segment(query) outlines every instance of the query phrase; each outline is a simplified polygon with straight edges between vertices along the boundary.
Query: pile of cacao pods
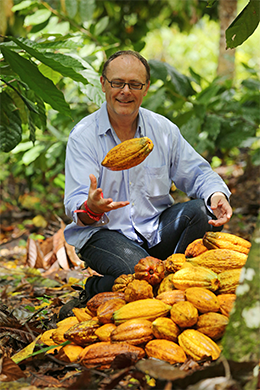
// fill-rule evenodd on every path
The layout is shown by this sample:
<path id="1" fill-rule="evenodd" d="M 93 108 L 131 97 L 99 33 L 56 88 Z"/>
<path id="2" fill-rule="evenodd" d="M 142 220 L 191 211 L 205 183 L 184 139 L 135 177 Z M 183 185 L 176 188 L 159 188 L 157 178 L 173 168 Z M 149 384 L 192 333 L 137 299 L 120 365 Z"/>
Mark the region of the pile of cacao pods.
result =
<path id="1" fill-rule="evenodd" d="M 112 291 L 98 294 L 88 301 L 85 308 L 73 308 L 74 316 L 57 323 L 57 328 L 44 332 L 40 340 L 48 346 L 56 346 L 55 351 L 59 359 L 69 362 L 76 362 L 88 368 L 97 367 L 101 369 L 109 368 L 117 355 L 128 353 L 134 362 L 146 357 L 158 358 L 171 364 L 182 363 L 188 358 L 199 361 L 205 358 L 215 360 L 220 356 L 221 350 L 220 342 L 229 320 L 229 316 L 236 298 L 235 292 L 239 282 L 241 269 L 245 265 L 251 245 L 248 241 L 232 234 L 207 232 L 203 238 L 196 240 L 189 245 L 184 254 L 173 254 L 164 261 L 151 257 L 142 258 L 135 267 L 135 274 L 122 275 L 116 279 Z M 58 345 L 68 340 L 70 344 L 63 346 Z"/>

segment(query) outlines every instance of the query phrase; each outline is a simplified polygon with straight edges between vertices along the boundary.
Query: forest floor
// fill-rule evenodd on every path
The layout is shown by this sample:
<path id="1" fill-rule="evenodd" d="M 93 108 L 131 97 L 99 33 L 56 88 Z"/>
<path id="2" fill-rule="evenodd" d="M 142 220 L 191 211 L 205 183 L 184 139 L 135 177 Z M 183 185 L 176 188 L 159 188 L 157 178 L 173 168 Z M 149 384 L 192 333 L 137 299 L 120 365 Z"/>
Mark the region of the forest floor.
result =
<path id="1" fill-rule="evenodd" d="M 1 299 L 0 308 L 0 390 L 24 389 L 29 390 L 61 388 L 65 389 L 80 390 L 85 388 L 92 389 L 91 384 L 97 389 L 97 383 L 103 382 L 103 389 L 125 388 L 140 389 L 146 387 L 138 387 L 135 383 L 137 372 L 132 370 L 131 375 L 127 377 L 130 371 L 129 364 L 124 362 L 125 377 L 122 373 L 122 369 L 114 372 L 121 374 L 123 379 L 120 383 L 120 376 L 114 377 L 111 372 L 103 373 L 94 370 L 90 374 L 85 372 L 85 377 L 81 376 L 79 382 L 75 382 L 79 375 L 80 367 L 74 364 L 63 364 L 54 357 L 34 359 L 28 358 L 17 366 L 9 357 L 25 347 L 36 337 L 40 322 L 44 329 L 56 326 L 52 321 L 52 315 L 57 313 L 57 307 L 61 306 L 74 292 L 71 286 L 75 282 L 80 284 L 89 274 L 89 270 L 84 270 L 80 267 L 66 269 L 54 269 L 55 276 L 41 271 L 34 275 L 26 271 L 28 264 L 28 246 L 21 245 L 21 241 L 25 242 L 32 232 L 30 228 L 21 235 L 17 234 L 16 224 L 21 223 L 19 219 L 14 219 L 11 213 L 3 215 L 0 223 L 2 230 L 0 237 L 0 295 Z M 260 204 L 260 167 L 252 167 L 245 172 L 238 164 L 233 166 L 222 167 L 216 170 L 223 178 L 232 192 L 231 201 L 233 215 L 229 223 L 224 226 L 224 231 L 233 234 L 237 235 L 250 241 L 256 226 Z M 186 196 L 177 190 L 173 194 L 174 200 L 182 202 L 188 200 Z M 50 228 L 48 227 L 38 229 L 37 234 L 50 235 Z M 61 225 L 57 222 L 56 231 L 52 224 L 53 234 L 57 233 Z M 46 308 L 40 306 L 46 302 Z M 89 387 L 85 387 L 84 383 L 89 383 Z M 191 365 L 194 370 L 194 361 Z M 111 387 L 113 383 L 115 387 Z"/>

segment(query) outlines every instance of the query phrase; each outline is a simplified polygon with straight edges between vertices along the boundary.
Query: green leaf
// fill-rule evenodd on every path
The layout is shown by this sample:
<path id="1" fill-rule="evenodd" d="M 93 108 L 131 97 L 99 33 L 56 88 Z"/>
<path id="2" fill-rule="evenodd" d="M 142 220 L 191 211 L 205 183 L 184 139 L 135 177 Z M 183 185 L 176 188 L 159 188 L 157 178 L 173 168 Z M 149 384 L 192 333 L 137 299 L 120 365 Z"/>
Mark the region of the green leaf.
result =
<path id="1" fill-rule="evenodd" d="M 66 11 L 68 16 L 72 19 L 76 16 L 78 9 L 78 2 L 75 0 L 65 0 L 65 5 Z"/>
<path id="2" fill-rule="evenodd" d="M 212 84 L 200 92 L 197 96 L 197 101 L 202 104 L 208 105 L 209 104 L 211 99 L 216 96 L 221 88 L 221 85 L 215 84 L 214 83 Z"/>
<path id="3" fill-rule="evenodd" d="M 79 3 L 79 12 L 82 23 L 83 22 L 91 20 L 96 7 L 96 1 L 94 0 L 81 0 Z"/>
<path id="4" fill-rule="evenodd" d="M 194 94 L 195 92 L 191 85 L 190 81 L 188 77 L 180 73 L 172 66 L 170 64 L 161 62 L 157 60 L 150 60 L 149 62 L 151 69 L 151 76 L 157 79 L 161 79 L 164 83 L 169 85 L 169 88 L 173 87 L 173 90 L 182 96 L 186 97 Z"/>
<path id="5" fill-rule="evenodd" d="M 226 42 L 227 48 L 232 49 L 240 45 L 245 41 L 251 36 L 257 27 L 259 23 L 260 19 L 260 11 L 259 0 L 250 0 L 246 7 L 240 13 L 226 30 Z"/>
<path id="6" fill-rule="evenodd" d="M 24 154 L 22 160 L 24 165 L 28 165 L 35 161 L 41 154 L 44 150 L 45 150 L 46 146 L 45 144 L 38 144 L 30 149 L 26 152 Z"/>
<path id="7" fill-rule="evenodd" d="M 26 27 L 33 25 L 37 25 L 42 23 L 48 20 L 52 14 L 52 12 L 46 9 L 39 9 L 33 14 L 25 16 L 24 25 Z"/>
<path id="8" fill-rule="evenodd" d="M 25 9 L 29 7 L 34 4 L 35 4 L 39 3 L 36 1 L 27 0 L 20 2 L 21 3 L 15 5 L 15 6 L 12 7 L 12 11 L 15 12 L 20 10 Z"/>
<path id="9" fill-rule="evenodd" d="M 159 107 L 164 104 L 165 98 L 165 92 L 166 92 L 164 87 L 160 88 L 153 94 L 147 98 L 145 100 L 143 104 L 142 105 L 143 107 L 156 112 L 158 108 Z"/>
<path id="10" fill-rule="evenodd" d="M 40 64 L 39 64 L 38 68 L 43 75 L 48 78 L 52 80 L 54 84 L 57 84 L 60 80 L 62 76 L 59 72 L 57 72 L 50 67 L 42 63 Z"/>
<path id="11" fill-rule="evenodd" d="M 63 54 L 57 53 L 48 53 L 50 52 L 43 53 L 38 50 L 38 46 L 31 41 L 20 38 L 9 37 L 23 49 L 29 53 L 33 57 L 34 57 L 57 72 L 61 73 L 63 76 L 72 78 L 76 81 L 86 84 L 88 83 L 88 80 L 78 73 L 73 69 L 84 70 L 84 68 L 80 62 L 76 59 L 71 56 Z"/>
<path id="12" fill-rule="evenodd" d="M 22 134 L 21 119 L 17 108 L 10 97 L 5 91 L 0 94 L 1 104 L 0 131 L 0 150 L 4 152 L 9 152 L 20 142 L 22 138 Z"/>
<path id="13" fill-rule="evenodd" d="M 106 28 L 108 25 L 109 21 L 109 17 L 107 16 L 106 16 L 102 18 L 96 23 L 94 30 L 94 35 L 98 36 L 103 33 L 103 32 Z"/>
<path id="14" fill-rule="evenodd" d="M 1 47 L 2 52 L 5 58 L 10 64 L 14 72 L 18 74 L 22 81 L 23 81 L 41 97 L 46 103 L 50 104 L 52 108 L 66 115 L 70 116 L 70 110 L 69 106 L 64 99 L 62 92 L 58 90 L 55 86 L 52 81 L 42 75 L 38 69 L 36 65 L 31 62 L 18 54 L 10 50 L 5 47 Z"/>

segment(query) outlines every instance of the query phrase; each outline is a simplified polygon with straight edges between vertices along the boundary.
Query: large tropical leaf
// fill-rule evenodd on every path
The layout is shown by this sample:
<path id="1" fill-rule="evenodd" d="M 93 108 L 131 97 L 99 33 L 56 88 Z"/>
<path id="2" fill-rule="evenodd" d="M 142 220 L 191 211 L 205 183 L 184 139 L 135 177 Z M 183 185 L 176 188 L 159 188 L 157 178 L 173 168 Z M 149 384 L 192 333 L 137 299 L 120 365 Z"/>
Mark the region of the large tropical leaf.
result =
<path id="1" fill-rule="evenodd" d="M 1 50 L 6 60 L 10 65 L 14 72 L 18 74 L 22 81 L 24 82 L 37 94 L 47 103 L 54 109 L 66 115 L 70 116 L 70 108 L 68 104 L 65 100 L 62 92 L 58 90 L 51 80 L 43 76 L 35 64 L 16 53 L 4 46 L 1 46 Z"/>
<path id="2" fill-rule="evenodd" d="M 259 0 L 250 0 L 247 5 L 235 19 L 231 24 L 226 31 L 226 40 L 227 48 L 234 48 L 240 45 L 250 37 L 258 26 L 260 19 L 260 5 Z"/>
<path id="3" fill-rule="evenodd" d="M 0 150 L 4 152 L 8 152 L 14 148 L 21 140 L 22 136 L 21 117 L 20 119 L 19 111 L 8 94 L 5 91 L 0 94 L 1 106 L 0 134 Z"/>

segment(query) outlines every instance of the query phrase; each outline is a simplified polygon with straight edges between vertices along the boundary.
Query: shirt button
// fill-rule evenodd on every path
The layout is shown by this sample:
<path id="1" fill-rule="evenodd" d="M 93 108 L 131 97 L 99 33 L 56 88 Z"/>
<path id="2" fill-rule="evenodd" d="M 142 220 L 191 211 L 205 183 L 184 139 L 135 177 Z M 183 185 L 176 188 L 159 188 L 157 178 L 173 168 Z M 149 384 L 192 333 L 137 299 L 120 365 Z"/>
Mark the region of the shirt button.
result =
<path id="1" fill-rule="evenodd" d="M 134 202 L 132 202 L 132 206 L 134 206 Z"/>
<path id="2" fill-rule="evenodd" d="M 130 186 L 132 183 L 133 182 L 129 182 Z"/>

